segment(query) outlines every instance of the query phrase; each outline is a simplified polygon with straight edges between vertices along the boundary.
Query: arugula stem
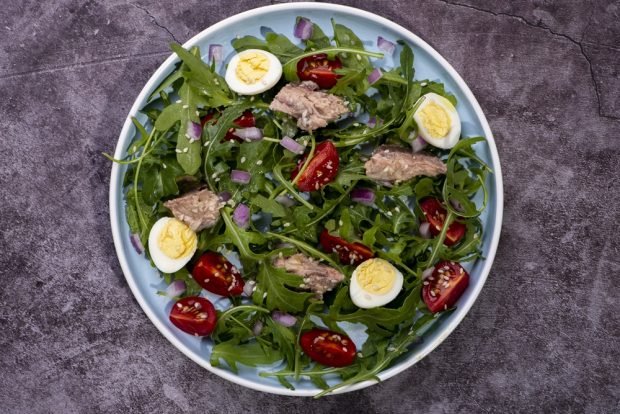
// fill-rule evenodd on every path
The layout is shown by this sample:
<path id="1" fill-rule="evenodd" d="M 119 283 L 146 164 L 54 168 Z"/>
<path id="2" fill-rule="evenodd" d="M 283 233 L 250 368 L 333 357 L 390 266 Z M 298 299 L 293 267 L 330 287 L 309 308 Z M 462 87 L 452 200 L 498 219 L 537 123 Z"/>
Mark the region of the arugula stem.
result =
<path id="1" fill-rule="evenodd" d="M 377 58 L 383 58 L 385 54 L 377 52 L 370 52 L 363 49 L 352 48 L 348 47 L 329 47 L 304 53 L 293 58 L 286 62 L 283 66 L 291 65 L 295 64 L 303 58 L 319 54 L 344 53 L 350 53 Z"/>
<path id="2" fill-rule="evenodd" d="M 137 164 L 134 179 L 133 187 L 135 202 L 139 204 L 138 191 L 138 184 L 140 171 L 142 163 L 144 158 L 141 157 Z M 142 231 L 146 229 L 147 223 L 142 213 L 142 208 L 136 208 L 140 222 L 141 226 L 142 226 L 141 230 L 140 235 L 142 235 Z M 155 128 L 153 128 L 143 148 L 147 148 L 151 140 L 155 134 Z"/>
<path id="3" fill-rule="evenodd" d="M 425 264 L 425 268 L 430 268 L 434 263 L 441 248 L 449 227 L 453 221 L 455 217 L 454 213 L 448 209 L 447 215 L 440 233 L 437 237 L 432 247 L 431 254 L 430 258 L 428 260 Z"/>
<path id="4" fill-rule="evenodd" d="M 281 141 L 279 139 L 268 137 L 263 137 L 262 140 L 263 140 L 276 143 L 280 143 Z"/>
<path id="5" fill-rule="evenodd" d="M 273 169 L 274 176 L 281 184 L 285 189 L 281 193 L 277 194 L 272 198 L 274 198 L 288 191 L 293 197 L 309 209 L 312 210 L 314 209 L 314 206 L 307 201 L 294 189 L 292 184 L 285 179 L 282 174 L 282 170 L 283 166 L 279 165 L 275 165 Z"/>

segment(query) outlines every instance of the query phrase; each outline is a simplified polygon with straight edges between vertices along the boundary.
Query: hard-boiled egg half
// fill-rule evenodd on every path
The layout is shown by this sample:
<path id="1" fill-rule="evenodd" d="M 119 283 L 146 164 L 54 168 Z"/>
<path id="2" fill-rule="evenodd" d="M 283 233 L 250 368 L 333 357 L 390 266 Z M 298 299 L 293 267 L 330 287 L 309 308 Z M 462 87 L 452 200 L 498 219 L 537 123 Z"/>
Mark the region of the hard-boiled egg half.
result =
<path id="1" fill-rule="evenodd" d="M 234 91 L 241 95 L 255 95 L 263 92 L 273 87 L 280 80 L 282 73 L 282 65 L 275 55 L 265 51 L 257 49 L 249 49 L 239 53 L 232 58 L 226 70 L 225 79 L 229 87 Z"/>
<path id="2" fill-rule="evenodd" d="M 459 115 L 455 107 L 449 100 L 442 96 L 435 93 L 429 93 L 422 96 L 423 101 L 414 114 L 413 117 L 418 127 L 418 133 L 425 141 L 434 146 L 439 148 L 448 149 L 454 147 L 458 141 L 461 133 L 461 123 Z"/>
<path id="3" fill-rule="evenodd" d="M 350 285 L 350 295 L 353 302 L 358 307 L 367 309 L 382 306 L 392 301 L 398 295 L 402 288 L 403 284 L 403 274 L 391 264 L 385 260 L 378 258 L 372 258 L 361 263 L 353 272 Z"/>
<path id="4" fill-rule="evenodd" d="M 184 267 L 192 257 L 197 248 L 197 236 L 195 232 L 189 228 L 186 224 L 175 218 L 165 217 L 158 220 L 153 226 L 149 234 L 148 244 L 150 255 L 156 267 L 161 271 L 165 273 L 173 273 Z"/>

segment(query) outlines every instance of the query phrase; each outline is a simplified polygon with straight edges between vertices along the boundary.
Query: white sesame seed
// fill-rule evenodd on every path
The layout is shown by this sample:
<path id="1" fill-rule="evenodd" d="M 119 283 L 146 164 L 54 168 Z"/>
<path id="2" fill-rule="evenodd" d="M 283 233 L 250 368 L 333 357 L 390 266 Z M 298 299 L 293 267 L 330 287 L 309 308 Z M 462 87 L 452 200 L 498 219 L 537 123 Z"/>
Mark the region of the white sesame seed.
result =
<path id="1" fill-rule="evenodd" d="M 175 152 L 177 153 L 181 153 L 183 152 L 179 149 L 175 149 Z"/>
<path id="2" fill-rule="evenodd" d="M 339 220 L 338 224 L 340 225 L 338 226 L 343 226 L 343 221 L 341 220 Z"/>
<path id="3" fill-rule="evenodd" d="M 175 102 L 178 104 L 182 103 L 182 99 L 181 101 L 180 99 Z"/>
<path id="4" fill-rule="evenodd" d="M 256 165 L 262 165 L 263 161 L 262 160 L 258 160 L 257 162 L 256 160 Z"/>
<path id="5" fill-rule="evenodd" d="M 288 223 L 283 223 L 283 227 L 288 227 L 292 224 L 290 223 L 286 222 Z"/>
<path id="6" fill-rule="evenodd" d="M 185 104 L 187 105 L 183 105 L 182 108 L 184 109 L 188 109 L 189 107 L 189 105 Z"/>
<path id="7" fill-rule="evenodd" d="M 240 163 L 244 163 L 246 161 L 246 157 L 245 156 L 240 159 Z"/>
<path id="8" fill-rule="evenodd" d="M 189 151 L 189 147 L 187 147 L 183 149 L 183 153 L 187 153 Z"/>

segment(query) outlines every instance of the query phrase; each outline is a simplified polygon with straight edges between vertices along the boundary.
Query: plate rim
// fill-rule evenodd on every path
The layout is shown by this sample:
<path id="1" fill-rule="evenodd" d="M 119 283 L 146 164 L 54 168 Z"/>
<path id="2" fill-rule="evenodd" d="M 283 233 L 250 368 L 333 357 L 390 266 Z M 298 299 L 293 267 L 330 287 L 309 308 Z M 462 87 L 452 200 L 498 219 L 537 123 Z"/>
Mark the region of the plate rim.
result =
<path id="1" fill-rule="evenodd" d="M 500 161 L 494 137 L 484 113 L 473 93 L 463 79 L 444 57 L 425 41 L 404 27 L 372 12 L 353 7 L 328 3 L 297 2 L 271 5 L 250 9 L 221 20 L 198 33 L 183 44 L 183 48 L 189 48 L 211 33 L 236 22 L 257 15 L 282 10 L 296 10 L 302 13 L 306 10 L 335 11 L 370 20 L 397 31 L 436 60 L 461 89 L 481 123 L 486 139 L 494 171 L 496 206 L 494 219 L 495 225 L 487 255 L 479 277 L 479 282 L 467 301 L 458 308 L 457 315 L 442 327 L 441 335 L 418 350 L 418 355 L 382 371 L 378 376 L 382 382 L 409 368 L 425 357 L 442 343 L 462 321 L 477 299 L 486 281 L 495 258 L 501 232 L 504 203 L 503 182 Z M 125 278 L 134 297 L 151 322 L 172 345 L 197 364 L 224 379 L 254 390 L 275 394 L 293 396 L 315 396 L 321 389 L 299 389 L 291 390 L 284 387 L 258 383 L 239 376 L 231 371 L 212 366 L 208 359 L 198 355 L 174 337 L 171 331 L 160 321 L 141 295 L 137 284 L 130 270 L 123 246 L 120 226 L 116 225 L 119 221 L 117 207 L 121 201 L 118 185 L 121 166 L 114 162 L 111 171 L 109 197 L 110 221 L 116 254 Z M 133 103 L 116 143 L 114 157 L 120 159 L 125 149 L 121 145 L 122 137 L 128 134 L 132 126 L 131 117 L 136 115 L 140 108 L 139 103 L 144 100 L 159 78 L 169 70 L 172 64 L 179 59 L 172 52 L 169 57 L 162 63 L 148 80 Z M 365 381 L 335 390 L 333 395 L 362 389 L 378 383 L 377 381 Z"/>

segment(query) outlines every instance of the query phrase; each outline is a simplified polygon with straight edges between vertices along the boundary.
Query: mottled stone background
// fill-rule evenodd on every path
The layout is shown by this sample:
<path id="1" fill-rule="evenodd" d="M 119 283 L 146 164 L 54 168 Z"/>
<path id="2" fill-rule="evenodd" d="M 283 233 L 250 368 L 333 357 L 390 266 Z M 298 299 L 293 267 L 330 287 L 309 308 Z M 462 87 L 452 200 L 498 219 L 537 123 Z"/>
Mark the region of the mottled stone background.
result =
<path id="1" fill-rule="evenodd" d="M 506 207 L 498 255 L 485 288 L 467 318 L 436 351 L 405 373 L 367 390 L 315 400 L 266 395 L 224 381 L 190 361 L 165 340 L 140 309 L 126 285 L 113 248 L 108 215 L 109 164 L 100 153 L 112 150 L 131 104 L 148 78 L 168 55 L 170 40 L 184 41 L 220 19 L 269 2 L 252 0 L 234 1 L 2 0 L 0 10 L 0 225 L 2 245 L 0 263 L 0 413 L 185 412 L 230 413 L 252 412 L 323 413 L 375 412 L 402 413 L 508 412 L 607 413 L 620 412 L 619 224 L 620 220 L 620 1 L 544 0 L 529 1 L 485 0 L 347 1 L 343 3 L 378 13 L 416 32 L 447 58 L 468 83 L 484 109 L 495 134 L 504 172 Z"/>

